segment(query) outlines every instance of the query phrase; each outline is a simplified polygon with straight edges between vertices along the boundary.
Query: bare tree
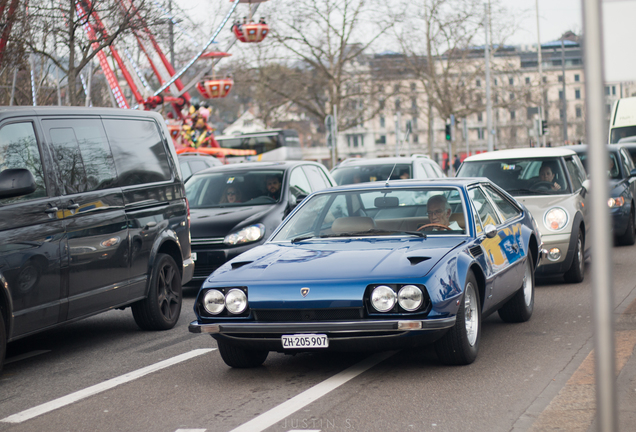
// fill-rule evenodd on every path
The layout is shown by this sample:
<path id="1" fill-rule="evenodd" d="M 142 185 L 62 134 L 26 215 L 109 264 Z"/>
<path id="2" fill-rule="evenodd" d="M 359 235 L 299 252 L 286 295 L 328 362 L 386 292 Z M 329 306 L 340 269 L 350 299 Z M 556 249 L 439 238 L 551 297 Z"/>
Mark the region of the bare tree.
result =
<path id="1" fill-rule="evenodd" d="M 257 88 L 256 94 L 273 101 L 270 108 L 275 110 L 287 102 L 291 102 L 321 123 L 328 114 L 332 114 L 335 106 L 338 114 L 338 127 L 341 132 L 361 123 L 377 114 L 377 109 L 363 105 L 368 101 L 375 99 L 374 87 L 369 84 L 369 68 L 365 52 L 390 30 L 392 24 L 385 14 L 379 13 L 380 4 L 370 0 L 280 0 L 271 5 L 272 27 L 269 46 L 258 47 L 262 52 L 256 56 L 258 60 L 255 65 L 253 88 Z"/>
<path id="2" fill-rule="evenodd" d="M 130 36 L 135 32 L 141 32 L 146 28 L 151 28 L 157 23 L 158 13 L 151 6 L 150 0 L 63 0 L 59 1 L 37 0 L 29 3 L 28 30 L 22 36 L 23 43 L 31 52 L 46 58 L 63 72 L 68 84 L 68 103 L 76 106 L 79 102 L 82 89 L 78 79 L 82 71 L 98 54 L 118 41 Z"/>

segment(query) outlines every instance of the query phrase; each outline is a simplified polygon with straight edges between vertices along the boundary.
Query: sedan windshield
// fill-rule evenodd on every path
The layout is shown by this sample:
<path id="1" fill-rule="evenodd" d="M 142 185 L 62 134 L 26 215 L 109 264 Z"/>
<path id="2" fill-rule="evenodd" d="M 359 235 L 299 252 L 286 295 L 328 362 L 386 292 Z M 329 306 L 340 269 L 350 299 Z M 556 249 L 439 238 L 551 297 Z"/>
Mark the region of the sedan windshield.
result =
<path id="1" fill-rule="evenodd" d="M 571 194 L 569 185 L 559 158 L 518 158 L 516 159 L 476 161 L 465 161 L 457 174 L 458 177 L 486 177 L 512 195 L 519 196 L 553 194 Z"/>
<path id="2" fill-rule="evenodd" d="M 196 209 L 200 208 L 249 206 L 275 203 L 280 200 L 282 190 L 283 170 L 253 170 L 255 171 L 223 172 L 215 172 L 195 175 L 188 180 L 185 185 L 187 197 L 191 208 Z"/>
<path id="3" fill-rule="evenodd" d="M 412 178 L 411 168 L 411 164 L 394 164 L 374 164 L 362 166 L 361 165 L 337 167 L 331 173 L 338 185 L 345 185 L 354 183 L 358 183 L 380 181 L 385 181 L 391 179 L 398 179 L 403 178 L 405 179 Z"/>
<path id="4" fill-rule="evenodd" d="M 298 242 L 315 238 L 402 235 L 424 237 L 430 235 L 462 235 L 467 233 L 463 201 L 458 188 L 376 189 L 375 190 L 327 192 L 314 195 L 305 201 L 272 240 Z"/>

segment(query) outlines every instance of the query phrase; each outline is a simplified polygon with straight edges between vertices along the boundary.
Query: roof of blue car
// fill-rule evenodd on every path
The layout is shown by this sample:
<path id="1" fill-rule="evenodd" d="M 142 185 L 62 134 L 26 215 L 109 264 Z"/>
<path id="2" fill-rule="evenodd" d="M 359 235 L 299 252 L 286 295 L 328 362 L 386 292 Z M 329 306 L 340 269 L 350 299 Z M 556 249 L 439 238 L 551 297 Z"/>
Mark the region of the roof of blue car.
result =
<path id="1" fill-rule="evenodd" d="M 391 188 L 396 187 L 404 188 L 411 187 L 422 187 L 426 186 L 441 187 L 451 186 L 458 187 L 462 187 L 481 182 L 490 182 L 487 178 L 463 177 L 451 178 L 415 179 L 406 179 L 370 182 L 343 185 L 334 187 L 328 190 L 349 190 L 372 189 L 387 187 Z"/>

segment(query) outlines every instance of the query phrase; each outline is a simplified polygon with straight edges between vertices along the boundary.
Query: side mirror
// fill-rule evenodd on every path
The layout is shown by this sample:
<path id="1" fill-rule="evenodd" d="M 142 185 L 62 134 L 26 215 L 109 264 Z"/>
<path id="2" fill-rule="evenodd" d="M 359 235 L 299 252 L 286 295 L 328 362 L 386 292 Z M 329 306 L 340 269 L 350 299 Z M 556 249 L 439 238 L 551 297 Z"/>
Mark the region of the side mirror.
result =
<path id="1" fill-rule="evenodd" d="M 629 176 L 632 177 L 636 177 L 636 169 L 633 170 L 632 169 Z"/>
<path id="2" fill-rule="evenodd" d="M 29 170 L 22 168 L 18 168 L 14 169 L 7 169 L 0 172 L 0 198 L 9 198 L 27 195 L 34 192 L 36 189 L 36 183 L 32 174 Z"/>
<path id="3" fill-rule="evenodd" d="M 489 224 L 487 225 L 486 225 L 484 230 L 487 238 L 494 238 L 498 233 L 497 229 L 494 225 L 490 224 Z"/>
<path id="4" fill-rule="evenodd" d="M 305 199 L 308 195 L 302 194 L 300 194 L 295 197 L 295 206 L 297 205 Z"/>

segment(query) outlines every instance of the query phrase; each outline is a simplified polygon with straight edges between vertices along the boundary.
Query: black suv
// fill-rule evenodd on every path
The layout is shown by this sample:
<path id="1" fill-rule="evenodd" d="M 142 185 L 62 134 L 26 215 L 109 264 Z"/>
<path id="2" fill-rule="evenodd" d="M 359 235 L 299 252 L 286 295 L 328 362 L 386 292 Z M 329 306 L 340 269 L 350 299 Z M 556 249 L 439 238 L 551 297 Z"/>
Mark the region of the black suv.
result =
<path id="1" fill-rule="evenodd" d="M 111 309 L 131 306 L 136 323 L 143 329 L 159 330 L 173 328 L 179 317 L 182 300 L 182 285 L 191 279 L 194 267 L 189 241 L 189 210 L 175 152 L 162 117 L 156 113 L 128 110 L 49 107 L 1 107 L 0 112 L 0 369 L 5 355 L 7 342 Z"/>

